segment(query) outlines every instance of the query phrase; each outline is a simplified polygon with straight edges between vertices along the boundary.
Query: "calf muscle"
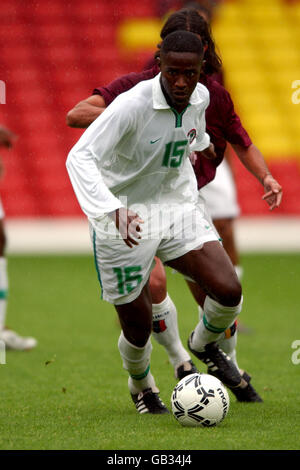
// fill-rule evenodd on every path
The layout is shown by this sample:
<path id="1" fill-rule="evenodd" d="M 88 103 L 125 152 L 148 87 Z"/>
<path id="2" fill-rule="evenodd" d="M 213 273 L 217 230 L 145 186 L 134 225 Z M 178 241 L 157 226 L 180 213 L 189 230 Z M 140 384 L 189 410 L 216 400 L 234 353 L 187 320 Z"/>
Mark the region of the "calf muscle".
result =
<path id="1" fill-rule="evenodd" d="M 115 305 L 123 332 L 126 339 L 132 344 L 138 347 L 143 347 L 146 343 L 151 333 L 152 325 L 152 303 L 149 285 L 148 282 L 137 299 L 129 303 L 121 305 Z"/>

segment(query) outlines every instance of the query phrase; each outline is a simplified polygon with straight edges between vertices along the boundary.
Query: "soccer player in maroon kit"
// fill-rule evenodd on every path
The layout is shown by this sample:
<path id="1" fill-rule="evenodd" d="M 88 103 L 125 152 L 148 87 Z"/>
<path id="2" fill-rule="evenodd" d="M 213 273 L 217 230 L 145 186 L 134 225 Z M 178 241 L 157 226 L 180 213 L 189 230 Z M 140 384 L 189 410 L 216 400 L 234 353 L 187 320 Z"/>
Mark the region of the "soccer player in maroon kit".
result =
<path id="1" fill-rule="evenodd" d="M 197 11 L 192 9 L 182 9 L 169 17 L 162 29 L 161 34 L 162 39 L 172 32 L 179 30 L 187 30 L 200 36 L 204 44 L 205 51 L 204 62 L 200 82 L 206 86 L 210 93 L 210 103 L 206 111 L 206 128 L 214 147 L 216 155 L 216 159 L 210 159 L 198 152 L 194 168 L 199 190 L 208 183 L 214 179 L 217 167 L 223 158 L 228 141 L 243 164 L 263 185 L 265 193 L 263 197 L 272 210 L 280 205 L 282 194 L 281 186 L 271 175 L 262 155 L 258 149 L 252 142 L 235 111 L 230 95 L 227 90 L 213 79 L 212 75 L 220 71 L 221 61 L 216 53 L 209 25 Z M 197 370 L 189 355 L 182 345 L 178 333 L 176 308 L 167 292 L 165 271 L 160 261 L 156 258 L 156 265 L 152 272 L 150 279 L 150 285 L 153 304 L 153 335 L 158 342 L 164 346 L 175 369 L 175 377 L 181 378 Z M 67 124 L 72 127 L 84 128 L 89 126 L 119 94 L 131 88 L 141 81 L 151 79 L 159 73 L 159 65 L 155 64 L 151 69 L 138 73 L 131 73 L 116 80 L 107 86 L 95 88 L 92 96 L 77 104 L 67 115 Z M 231 389 L 238 400 L 248 402 L 258 402 L 262 400 L 250 383 L 250 376 L 242 370 L 242 375 L 245 381 L 245 388 Z M 235 351 L 237 334 L 235 323 L 225 334 L 218 342 L 219 345 L 237 365 Z M 187 280 L 190 289 L 198 303 L 202 308 L 206 294 L 200 287 L 193 282 Z M 208 365 L 208 373 L 213 372 Z"/>

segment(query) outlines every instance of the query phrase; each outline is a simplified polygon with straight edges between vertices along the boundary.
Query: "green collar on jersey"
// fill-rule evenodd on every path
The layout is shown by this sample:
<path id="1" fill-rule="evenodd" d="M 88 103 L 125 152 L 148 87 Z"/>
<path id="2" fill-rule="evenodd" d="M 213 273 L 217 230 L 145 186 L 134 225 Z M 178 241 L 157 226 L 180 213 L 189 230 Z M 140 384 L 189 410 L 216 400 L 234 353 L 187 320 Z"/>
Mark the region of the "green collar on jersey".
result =
<path id="1" fill-rule="evenodd" d="M 190 105 L 190 102 L 185 109 L 180 113 L 178 111 L 171 107 L 170 108 L 175 115 L 175 127 L 181 127 L 182 125 L 182 121 L 183 115 L 187 109 Z"/>

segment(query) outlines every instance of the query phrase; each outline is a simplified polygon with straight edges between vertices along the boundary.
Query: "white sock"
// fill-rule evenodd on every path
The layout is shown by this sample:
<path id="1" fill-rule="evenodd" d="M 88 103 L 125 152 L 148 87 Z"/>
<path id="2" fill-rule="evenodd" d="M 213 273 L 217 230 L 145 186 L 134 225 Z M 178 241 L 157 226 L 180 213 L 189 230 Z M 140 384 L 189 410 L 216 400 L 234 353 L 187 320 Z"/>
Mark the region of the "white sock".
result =
<path id="1" fill-rule="evenodd" d="M 198 307 L 198 312 L 199 322 L 202 320 L 204 312 L 201 306 L 199 304 Z"/>
<path id="2" fill-rule="evenodd" d="M 239 280 L 240 282 L 243 276 L 243 267 L 239 265 L 235 265 L 234 268 L 236 273 Z"/>
<path id="3" fill-rule="evenodd" d="M 179 334 L 177 318 L 177 310 L 171 298 L 167 294 L 166 298 L 159 304 L 152 304 L 153 320 L 152 330 L 153 329 L 152 335 L 158 343 L 164 347 L 169 357 L 171 364 L 175 367 L 182 363 L 190 360 L 190 356 L 183 346 Z"/>
<path id="4" fill-rule="evenodd" d="M 238 369 L 238 365 L 236 357 L 237 334 L 237 329 L 232 336 L 228 337 L 227 336 L 225 332 L 221 335 L 219 340 L 217 342 L 220 347 L 230 358 L 233 361 Z M 203 316 L 203 310 L 200 305 L 198 307 L 199 317 L 199 321 L 201 321 Z"/>
<path id="5" fill-rule="evenodd" d="M 234 336 L 226 337 L 223 333 L 223 337 L 217 342 L 220 347 L 230 358 L 233 361 L 237 368 L 239 368 L 238 365 L 236 357 L 237 334 L 237 331 L 235 331 L 233 335 Z"/>
<path id="6" fill-rule="evenodd" d="M 229 337 L 226 336 L 225 333 L 222 334 L 217 342 L 221 349 L 227 354 L 237 367 L 238 367 L 236 356 L 237 335 L 237 331 L 235 331 L 234 335 Z M 238 278 L 241 281 L 243 274 L 243 267 L 239 265 L 235 265 L 234 268 Z M 198 307 L 199 317 L 199 321 L 201 321 L 203 317 L 203 310 L 200 305 Z"/>
<path id="7" fill-rule="evenodd" d="M 5 257 L 0 257 L 0 331 L 4 329 L 5 325 L 6 313 L 7 302 L 8 286 L 7 265 L 7 261 Z"/>
<path id="8" fill-rule="evenodd" d="M 205 345 L 221 339 L 225 330 L 234 322 L 242 307 L 242 301 L 236 306 L 230 307 L 224 306 L 215 301 L 208 296 L 206 296 L 203 309 L 204 311 L 202 318 L 197 325 L 195 329 L 191 346 L 197 351 L 202 351 L 205 349 Z"/>
<path id="9" fill-rule="evenodd" d="M 125 337 L 122 330 L 118 342 L 119 351 L 123 362 L 124 369 L 128 371 L 129 375 L 128 385 L 131 393 L 136 394 L 148 388 L 151 388 L 156 393 L 160 392 L 157 388 L 153 377 L 150 371 L 150 360 L 152 348 L 150 338 L 144 347 L 138 347 L 130 343 Z"/>

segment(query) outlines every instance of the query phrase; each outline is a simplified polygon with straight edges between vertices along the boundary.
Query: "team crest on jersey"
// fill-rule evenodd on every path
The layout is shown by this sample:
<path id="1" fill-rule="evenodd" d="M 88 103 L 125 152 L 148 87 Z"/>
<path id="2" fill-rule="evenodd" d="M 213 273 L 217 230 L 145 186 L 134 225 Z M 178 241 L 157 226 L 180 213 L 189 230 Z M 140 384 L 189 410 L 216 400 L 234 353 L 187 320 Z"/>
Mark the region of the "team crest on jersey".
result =
<path id="1" fill-rule="evenodd" d="M 189 144 L 191 144 L 193 142 L 196 137 L 196 129 L 192 129 L 188 132 L 187 136 L 189 140 Z"/>

